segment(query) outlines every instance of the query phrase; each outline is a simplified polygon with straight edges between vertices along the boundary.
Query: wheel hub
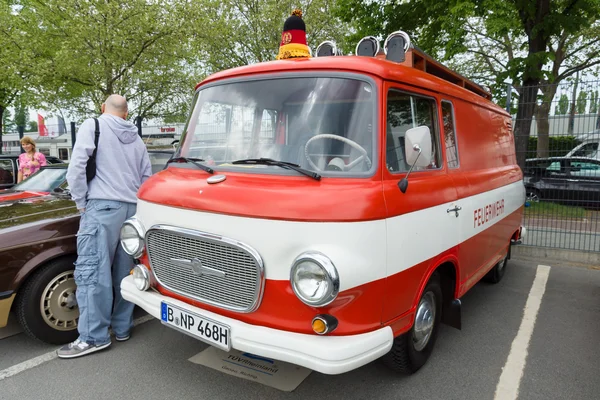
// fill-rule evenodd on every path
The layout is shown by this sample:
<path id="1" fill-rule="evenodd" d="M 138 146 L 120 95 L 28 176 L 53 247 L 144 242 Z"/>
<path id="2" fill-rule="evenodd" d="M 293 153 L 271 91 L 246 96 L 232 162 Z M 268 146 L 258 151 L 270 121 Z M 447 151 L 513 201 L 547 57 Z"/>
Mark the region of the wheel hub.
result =
<path id="1" fill-rule="evenodd" d="M 435 296 L 430 292 L 426 292 L 423 296 L 417 309 L 413 331 L 413 344 L 416 350 L 420 351 L 424 349 L 429 341 L 434 328 L 436 311 L 435 302 Z"/>
<path id="2" fill-rule="evenodd" d="M 73 271 L 67 271 L 57 276 L 47 285 L 42 293 L 40 304 L 40 309 L 43 320 L 54 329 L 61 331 L 69 331 L 76 329 L 79 316 L 79 310 L 77 305 L 75 293 L 76 291 L 76 285 L 74 280 Z"/>

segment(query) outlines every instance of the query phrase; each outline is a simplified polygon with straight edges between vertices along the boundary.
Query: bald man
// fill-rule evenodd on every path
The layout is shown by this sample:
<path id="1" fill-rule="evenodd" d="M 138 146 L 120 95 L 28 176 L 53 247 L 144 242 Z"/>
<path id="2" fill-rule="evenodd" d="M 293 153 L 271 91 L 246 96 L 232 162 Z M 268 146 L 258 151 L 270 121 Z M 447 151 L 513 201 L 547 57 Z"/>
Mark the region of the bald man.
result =
<path id="1" fill-rule="evenodd" d="M 127 120 L 128 108 L 125 98 L 118 95 L 110 95 L 102 106 L 102 115 L 98 118 L 100 134 L 96 156 L 96 176 L 88 182 L 86 175 L 86 165 L 95 148 L 94 142 L 95 122 L 93 118 L 88 119 L 80 126 L 67 173 L 67 179 L 71 195 L 81 213 L 80 226 L 77 235 L 77 257 L 74 276 L 77 287 L 76 296 L 80 314 L 78 325 L 79 338 L 57 351 L 59 358 L 77 358 L 108 347 L 111 343 L 109 327 L 113 330 L 117 341 L 124 341 L 129 339 L 132 326 L 134 305 L 121 297 L 120 283 L 133 267 L 133 259 L 125 253 L 119 244 L 120 229 L 124 221 L 136 213 L 137 192 L 141 185 L 151 174 L 151 165 L 146 147 L 137 131 L 137 127 Z"/>

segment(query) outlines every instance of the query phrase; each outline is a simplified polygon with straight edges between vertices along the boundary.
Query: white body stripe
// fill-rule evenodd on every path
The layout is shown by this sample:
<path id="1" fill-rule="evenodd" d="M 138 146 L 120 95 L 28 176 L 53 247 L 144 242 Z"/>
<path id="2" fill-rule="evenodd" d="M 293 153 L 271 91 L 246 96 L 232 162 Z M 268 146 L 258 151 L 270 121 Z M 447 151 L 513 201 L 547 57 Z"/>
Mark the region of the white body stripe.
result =
<path id="1" fill-rule="evenodd" d="M 388 253 L 387 257 L 388 275 L 395 274 L 427 260 L 471 238 L 497 223 L 523 205 L 525 198 L 525 190 L 521 181 L 487 192 L 448 203 L 388 219 Z M 504 198 L 504 208 L 501 214 L 481 225 L 474 224 L 474 211 L 481 207 L 495 203 Z M 458 218 L 453 212 L 446 212 L 456 206 L 461 207 Z"/>
<path id="2" fill-rule="evenodd" d="M 345 290 L 395 274 L 433 257 L 463 242 L 497 223 L 520 207 L 524 201 L 524 189 L 522 181 L 454 202 L 383 220 L 360 222 L 297 222 L 243 217 L 189 210 L 139 201 L 136 215 L 146 229 L 157 224 L 171 225 L 221 235 L 244 243 L 254 248 L 264 258 L 266 279 L 288 280 L 293 260 L 304 251 L 315 250 L 326 254 L 336 266 L 340 275 L 340 290 Z M 504 198 L 504 211 L 482 225 L 473 224 L 474 210 L 496 202 Z M 461 206 L 458 217 L 446 211 L 455 205 Z"/>

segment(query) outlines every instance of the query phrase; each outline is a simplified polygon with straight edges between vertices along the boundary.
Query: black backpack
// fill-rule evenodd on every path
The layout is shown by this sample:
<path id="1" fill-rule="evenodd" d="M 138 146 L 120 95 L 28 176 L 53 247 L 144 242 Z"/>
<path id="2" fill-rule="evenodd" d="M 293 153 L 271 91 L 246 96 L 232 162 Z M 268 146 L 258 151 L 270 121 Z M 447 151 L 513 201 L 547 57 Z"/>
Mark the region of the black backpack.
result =
<path id="1" fill-rule="evenodd" d="M 95 177 L 96 173 L 96 157 L 100 133 L 99 128 L 99 124 L 98 120 L 94 117 L 95 125 L 95 137 L 94 142 L 95 146 L 94 150 L 92 154 L 89 158 L 86 166 L 86 170 L 87 182 L 89 182 Z"/>

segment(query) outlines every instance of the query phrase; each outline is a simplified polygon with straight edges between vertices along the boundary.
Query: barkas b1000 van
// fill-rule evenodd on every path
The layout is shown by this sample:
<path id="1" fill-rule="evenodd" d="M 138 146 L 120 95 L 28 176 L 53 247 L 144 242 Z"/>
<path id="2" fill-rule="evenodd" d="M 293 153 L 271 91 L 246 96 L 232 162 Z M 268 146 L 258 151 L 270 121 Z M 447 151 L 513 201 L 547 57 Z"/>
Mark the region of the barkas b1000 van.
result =
<path id="1" fill-rule="evenodd" d="M 398 32 L 389 36 L 384 56 L 376 40 L 368 36 L 357 45 L 357 56 L 318 56 L 259 63 L 213 74 L 197 86 L 190 116 L 174 158 L 166 170 L 154 175 L 140 188 L 136 215 L 122 226 L 121 244 L 137 261 L 136 267 L 120 284 L 123 297 L 143 308 L 162 323 L 226 351 L 233 349 L 288 362 L 327 374 L 345 373 L 380 358 L 395 370 L 411 373 L 423 366 L 432 352 L 441 322 L 460 329 L 460 298 L 483 277 L 497 283 L 504 274 L 511 245 L 519 242 L 524 231 L 521 226 L 525 192 L 521 171 L 516 162 L 510 115 L 490 101 L 489 93 L 428 57 L 409 43 L 406 33 Z M 399 40 L 402 46 L 389 46 Z"/>

